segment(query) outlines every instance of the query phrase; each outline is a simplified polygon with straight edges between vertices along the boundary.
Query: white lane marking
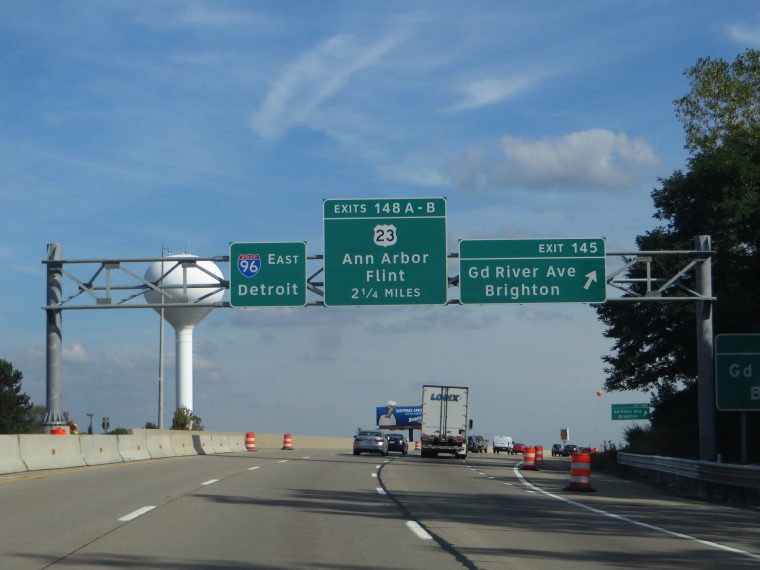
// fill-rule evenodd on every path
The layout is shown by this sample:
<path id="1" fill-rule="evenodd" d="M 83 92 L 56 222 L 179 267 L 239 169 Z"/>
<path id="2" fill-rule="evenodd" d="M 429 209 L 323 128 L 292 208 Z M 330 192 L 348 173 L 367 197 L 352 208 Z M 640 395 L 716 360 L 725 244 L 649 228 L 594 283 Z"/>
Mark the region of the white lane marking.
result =
<path id="1" fill-rule="evenodd" d="M 746 556 L 753 559 L 760 560 L 760 555 L 718 543 L 698 538 L 661 527 L 642 522 L 623 516 L 611 513 L 544 490 L 536 486 L 524 479 L 517 466 L 513 470 L 515 474 L 521 481 L 525 485 L 546 496 L 565 502 L 594 513 L 661 533 L 674 537 L 689 540 L 707 546 L 742 555 Z"/>
<path id="2" fill-rule="evenodd" d="M 301 458 L 303 459 L 310 459 L 310 456 L 305 456 L 303 457 Z"/>
<path id="3" fill-rule="evenodd" d="M 260 468 L 260 466 L 257 466 L 253 467 L 247 469 L 249 470 L 255 470 Z"/>
<path id="4" fill-rule="evenodd" d="M 381 467 L 381 465 L 377 465 L 376 464 L 375 469 L 380 469 Z"/>
<path id="5" fill-rule="evenodd" d="M 390 461 L 391 460 L 386 460 L 382 463 L 389 463 Z"/>
<path id="6" fill-rule="evenodd" d="M 378 494 L 383 495 L 387 495 L 387 493 L 383 488 L 379 487 L 377 488 L 376 489 Z"/>
<path id="7" fill-rule="evenodd" d="M 374 478 L 377 478 L 378 476 L 378 474 L 377 473 L 373 473 L 370 475 Z"/>
<path id="8" fill-rule="evenodd" d="M 278 461 L 278 463 L 284 463 L 288 461 L 289 460 L 286 459 Z"/>
<path id="9" fill-rule="evenodd" d="M 155 506 L 146 506 L 132 512 L 132 513 L 125 515 L 117 520 L 123 522 L 128 522 L 156 508 Z"/>
<path id="10" fill-rule="evenodd" d="M 219 479 L 211 479 L 200 484 L 203 486 L 209 485 L 219 481 Z"/>
<path id="11" fill-rule="evenodd" d="M 503 485 L 510 486 L 515 486 L 512 483 L 506 482 L 502 484 L 505 484 Z"/>
<path id="12" fill-rule="evenodd" d="M 419 538 L 425 540 L 432 540 L 432 536 L 428 533 L 415 521 L 408 521 L 404 524 Z"/>
<path id="13" fill-rule="evenodd" d="M 492 476 L 488 476 L 488 479 L 494 479 L 496 478 Z"/>

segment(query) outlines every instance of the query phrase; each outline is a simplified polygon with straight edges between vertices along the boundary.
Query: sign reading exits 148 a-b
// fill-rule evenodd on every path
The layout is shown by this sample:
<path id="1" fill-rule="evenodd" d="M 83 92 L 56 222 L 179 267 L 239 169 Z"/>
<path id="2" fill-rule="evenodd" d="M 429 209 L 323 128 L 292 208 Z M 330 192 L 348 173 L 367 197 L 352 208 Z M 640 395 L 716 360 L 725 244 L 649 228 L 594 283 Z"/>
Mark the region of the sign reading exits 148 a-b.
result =
<path id="1" fill-rule="evenodd" d="M 600 238 L 583 239 L 513 239 L 491 240 L 460 240 L 460 303 L 467 304 L 510 303 L 559 303 L 563 302 L 598 303 L 606 301 L 606 273 L 605 240 Z"/>
<path id="2" fill-rule="evenodd" d="M 329 199 L 324 201 L 324 305 L 402 305 L 447 304 L 446 200 L 442 198 L 423 199 Z"/>
<path id="3" fill-rule="evenodd" d="M 298 307 L 306 305 L 306 244 L 302 242 L 268 243 L 245 243 L 235 242 L 230 244 L 230 306 L 235 307 Z"/>

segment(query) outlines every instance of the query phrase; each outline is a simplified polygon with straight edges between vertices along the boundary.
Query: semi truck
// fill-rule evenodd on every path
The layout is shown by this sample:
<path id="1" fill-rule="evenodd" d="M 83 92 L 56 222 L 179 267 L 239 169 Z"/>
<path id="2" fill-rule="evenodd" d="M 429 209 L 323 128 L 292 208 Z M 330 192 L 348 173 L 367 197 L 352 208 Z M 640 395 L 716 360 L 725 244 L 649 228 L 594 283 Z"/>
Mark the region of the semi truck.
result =
<path id="1" fill-rule="evenodd" d="M 432 385 L 423 385 L 422 400 L 421 451 L 422 457 L 436 457 L 441 453 L 451 454 L 458 458 L 465 458 L 467 454 L 467 446 L 468 430 L 473 426 L 469 416 L 469 387 Z"/>

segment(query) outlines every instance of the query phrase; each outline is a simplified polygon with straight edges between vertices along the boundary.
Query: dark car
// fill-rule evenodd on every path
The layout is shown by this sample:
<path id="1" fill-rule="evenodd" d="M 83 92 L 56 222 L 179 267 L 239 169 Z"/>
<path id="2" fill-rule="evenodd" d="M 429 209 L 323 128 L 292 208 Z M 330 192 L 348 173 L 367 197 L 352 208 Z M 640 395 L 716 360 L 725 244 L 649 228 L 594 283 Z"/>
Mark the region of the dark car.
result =
<path id="1" fill-rule="evenodd" d="M 394 451 L 403 453 L 401 455 L 406 455 L 408 451 L 408 441 L 403 435 L 399 434 L 388 434 L 385 436 L 388 441 L 388 451 Z"/>
<path id="2" fill-rule="evenodd" d="M 563 450 L 561 444 L 553 444 L 551 452 L 552 453 L 552 457 L 558 456 L 562 456 L 563 454 Z"/>
<path id="3" fill-rule="evenodd" d="M 579 449 L 577 445 L 571 444 L 566 444 L 563 449 L 563 451 L 562 455 L 565 456 L 571 456 L 571 455 L 579 453 Z"/>
<path id="4" fill-rule="evenodd" d="M 475 435 L 473 436 L 468 436 L 468 451 L 474 453 L 483 453 L 487 452 L 487 445 L 484 438 L 480 435 Z"/>

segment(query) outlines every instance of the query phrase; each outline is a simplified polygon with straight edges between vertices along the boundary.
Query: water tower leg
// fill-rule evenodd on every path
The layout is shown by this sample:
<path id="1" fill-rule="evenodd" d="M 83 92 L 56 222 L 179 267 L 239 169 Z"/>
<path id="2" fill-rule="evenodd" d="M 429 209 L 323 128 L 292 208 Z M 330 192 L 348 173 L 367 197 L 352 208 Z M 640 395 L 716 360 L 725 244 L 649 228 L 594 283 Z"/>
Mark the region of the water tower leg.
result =
<path id="1" fill-rule="evenodd" d="M 177 409 L 184 407 L 193 410 L 193 326 L 186 326 L 175 329 L 176 343 L 176 387 Z"/>

